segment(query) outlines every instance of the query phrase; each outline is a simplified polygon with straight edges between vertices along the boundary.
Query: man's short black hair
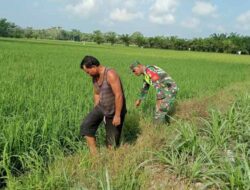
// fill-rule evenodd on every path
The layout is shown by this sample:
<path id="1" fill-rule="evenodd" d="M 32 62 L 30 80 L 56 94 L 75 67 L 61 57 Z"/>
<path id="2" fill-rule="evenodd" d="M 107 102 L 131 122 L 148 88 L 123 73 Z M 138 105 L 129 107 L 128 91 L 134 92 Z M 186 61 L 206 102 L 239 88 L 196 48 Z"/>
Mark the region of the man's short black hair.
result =
<path id="1" fill-rule="evenodd" d="M 87 56 L 89 55 L 85 56 L 82 60 L 80 64 L 80 67 L 82 70 L 84 65 L 86 68 L 92 68 L 94 66 L 99 66 L 100 64 L 98 60 L 94 57 L 92 56 Z"/>

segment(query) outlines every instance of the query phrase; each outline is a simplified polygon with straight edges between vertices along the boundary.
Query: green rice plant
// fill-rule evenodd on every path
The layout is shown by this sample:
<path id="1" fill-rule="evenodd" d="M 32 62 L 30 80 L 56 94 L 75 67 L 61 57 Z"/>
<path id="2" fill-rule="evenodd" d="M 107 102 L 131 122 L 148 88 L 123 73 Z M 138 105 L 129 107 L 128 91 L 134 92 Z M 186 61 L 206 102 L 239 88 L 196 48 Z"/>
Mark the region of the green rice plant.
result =
<path id="1" fill-rule="evenodd" d="M 96 56 L 104 65 L 116 69 L 120 76 L 124 87 L 128 110 L 127 132 L 128 136 L 124 136 L 123 143 L 135 141 L 137 137 L 129 134 L 140 132 L 136 125 L 135 119 L 131 115 L 141 118 L 139 122 L 149 122 L 153 114 L 155 102 L 155 94 L 154 89 L 150 89 L 148 96 L 139 109 L 133 107 L 142 83 L 142 78 L 134 77 L 129 69 L 129 64 L 136 59 L 145 64 L 154 64 L 166 70 L 176 81 L 180 89 L 178 96 L 179 101 L 194 97 L 199 98 L 213 94 L 217 91 L 232 84 L 249 80 L 250 65 L 248 56 L 235 56 L 231 55 L 189 52 L 167 51 L 152 49 L 144 49 L 131 47 L 115 46 L 111 47 L 105 45 L 99 46 L 87 43 L 84 47 L 81 43 L 41 40 L 18 40 L 0 38 L 0 136 L 0 149 L 1 177 L 10 180 L 14 183 L 15 177 L 26 171 L 30 171 L 31 175 L 43 176 L 46 172 L 35 171 L 29 164 L 24 164 L 21 158 L 32 150 L 36 152 L 33 156 L 37 163 L 44 162 L 42 165 L 46 168 L 58 157 L 57 152 L 66 156 L 82 150 L 87 151 L 86 145 L 79 136 L 79 126 L 82 120 L 93 106 L 91 79 L 79 69 L 79 63 L 83 56 L 88 54 Z M 236 104 L 231 114 L 224 121 L 221 117 L 213 116 L 219 120 L 223 120 L 223 127 L 215 128 L 221 123 L 211 122 L 211 129 L 206 129 L 208 136 L 213 136 L 214 140 L 209 141 L 224 149 L 229 149 L 237 143 L 247 143 L 250 135 L 250 129 L 244 130 L 249 124 L 249 105 L 248 97 L 243 104 Z M 199 174 L 198 169 L 201 165 L 199 162 L 209 159 L 214 162 L 214 157 L 208 145 L 204 145 L 207 154 L 198 155 L 202 148 L 197 145 L 203 143 L 204 138 L 198 138 L 201 132 L 195 127 L 185 126 L 178 133 L 180 139 L 176 142 L 179 147 L 175 149 L 171 148 L 165 154 L 169 154 L 168 158 L 179 171 L 185 162 L 197 162 L 193 168 L 183 170 L 183 173 L 190 174 L 190 169 L 194 179 Z M 129 170 L 115 184 L 111 179 L 114 188 L 129 183 L 131 171 Z M 42 185 L 47 181 L 53 188 L 53 183 L 57 184 L 55 180 L 41 177 Z M 98 137 L 100 144 L 104 143 L 104 131 L 101 131 Z M 230 125 L 230 137 L 226 132 L 225 128 Z M 67 180 L 60 176 L 61 181 L 68 184 Z M 24 179 L 29 184 L 32 177 Z M 220 145 L 220 142 L 228 144 Z M 52 172 L 49 177 L 53 178 Z"/>
<path id="2" fill-rule="evenodd" d="M 8 189 L 69 189 L 70 186 L 72 186 L 72 182 L 70 178 L 63 167 L 60 169 L 60 173 L 58 173 L 56 169 L 51 167 L 46 166 L 48 165 L 47 161 L 43 160 L 36 150 L 30 150 L 29 153 L 23 155 L 19 158 L 21 161 L 24 169 L 26 170 L 21 173 L 20 172 L 20 176 L 14 176 L 10 179 L 7 181 L 7 185 Z M 63 154 L 59 152 L 53 152 L 53 154 L 56 154 L 58 159 L 63 156 Z M 53 157 L 55 156 L 51 156 L 51 158 Z"/>

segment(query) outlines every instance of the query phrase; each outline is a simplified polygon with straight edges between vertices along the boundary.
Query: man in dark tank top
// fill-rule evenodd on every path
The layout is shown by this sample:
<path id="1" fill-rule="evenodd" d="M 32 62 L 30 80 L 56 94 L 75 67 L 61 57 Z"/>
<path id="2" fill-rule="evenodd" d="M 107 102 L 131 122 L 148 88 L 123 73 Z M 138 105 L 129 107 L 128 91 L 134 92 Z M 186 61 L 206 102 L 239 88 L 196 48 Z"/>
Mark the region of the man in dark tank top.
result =
<path id="1" fill-rule="evenodd" d="M 96 144 L 96 140 L 95 135 L 99 125 L 103 121 L 104 121 L 106 132 L 106 144 L 108 148 L 112 148 L 114 146 L 118 146 L 119 144 L 123 124 L 126 112 L 126 103 L 122 85 L 120 78 L 116 72 L 112 69 L 110 69 L 100 64 L 96 58 L 92 56 L 85 56 L 81 62 L 80 67 L 82 70 L 92 77 L 93 84 L 94 88 L 94 107 L 92 111 L 88 114 L 82 123 L 80 128 L 80 132 L 81 136 L 84 136 L 86 140 L 91 153 L 92 154 L 97 154 Z"/>

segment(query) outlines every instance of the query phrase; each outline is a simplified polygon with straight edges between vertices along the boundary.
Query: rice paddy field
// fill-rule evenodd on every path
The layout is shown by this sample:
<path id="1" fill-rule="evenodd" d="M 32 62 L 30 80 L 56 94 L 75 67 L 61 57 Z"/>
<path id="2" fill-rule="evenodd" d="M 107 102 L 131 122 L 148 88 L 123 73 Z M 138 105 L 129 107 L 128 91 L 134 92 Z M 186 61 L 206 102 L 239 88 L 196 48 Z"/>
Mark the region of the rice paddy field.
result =
<path id="1" fill-rule="evenodd" d="M 0 188 L 7 189 L 172 189 L 250 189 L 250 97 L 249 93 L 250 81 L 250 57 L 238 55 L 152 49 L 146 49 L 134 47 L 125 47 L 121 45 L 98 45 L 90 43 L 85 44 L 73 42 L 37 40 L 23 40 L 0 38 Z M 80 68 L 80 62 L 85 55 L 93 55 L 104 65 L 115 69 L 119 74 L 123 83 L 127 102 L 128 112 L 124 127 L 122 146 L 118 149 L 110 152 L 104 148 L 104 138 L 105 132 L 102 127 L 97 134 L 98 145 L 101 154 L 96 158 L 91 158 L 85 142 L 79 135 L 79 126 L 82 120 L 93 107 L 93 90 L 90 77 L 85 74 Z M 177 112 L 170 126 L 154 126 L 151 121 L 155 102 L 155 92 L 151 88 L 146 100 L 138 110 L 134 105 L 142 84 L 142 78 L 133 76 L 128 67 L 135 59 L 144 64 L 154 64 L 166 70 L 177 83 L 180 89 L 177 99 Z M 203 110 L 207 114 L 200 114 Z"/>

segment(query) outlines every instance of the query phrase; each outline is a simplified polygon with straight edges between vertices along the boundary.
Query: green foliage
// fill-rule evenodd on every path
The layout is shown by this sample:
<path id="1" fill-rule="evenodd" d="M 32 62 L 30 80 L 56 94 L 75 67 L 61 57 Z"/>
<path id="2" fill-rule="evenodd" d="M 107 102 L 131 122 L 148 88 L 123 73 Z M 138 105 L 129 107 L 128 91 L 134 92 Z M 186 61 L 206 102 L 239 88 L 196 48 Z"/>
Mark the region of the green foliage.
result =
<path id="1" fill-rule="evenodd" d="M 139 46 L 137 47 L 143 47 L 141 46 L 145 45 L 145 39 L 142 33 L 138 32 L 134 32 L 130 37 L 132 42 L 137 45 Z"/>
<path id="2" fill-rule="evenodd" d="M 213 34 L 206 38 L 182 39 L 175 36 L 165 37 L 167 36 L 144 37 L 142 33 L 137 31 L 131 34 L 124 34 L 118 35 L 114 32 L 103 33 L 99 30 L 96 30 L 91 33 L 83 33 L 76 29 L 72 29 L 71 31 L 67 31 L 60 27 L 53 27 L 46 29 L 34 29 L 30 27 L 24 28 L 17 26 L 13 23 L 8 22 L 4 17 L 0 21 L 0 37 L 30 38 L 41 39 L 66 40 L 96 42 L 97 44 L 101 44 L 105 42 L 111 43 L 112 46 L 116 43 L 122 43 L 128 46 L 131 44 L 137 45 L 138 47 L 155 48 L 178 50 L 183 50 L 198 51 L 209 52 L 230 53 L 235 54 L 239 52 L 242 54 L 250 54 L 250 36 L 242 36 L 238 34 L 234 33 L 229 34 L 220 33 L 222 34 Z"/>
<path id="3" fill-rule="evenodd" d="M 181 122 L 176 126 L 176 138 L 170 142 L 168 142 L 164 151 L 155 153 L 155 154 L 159 161 L 167 165 L 170 171 L 179 175 L 187 177 L 193 182 L 202 182 L 204 187 L 210 186 L 214 186 L 220 189 L 249 189 L 250 185 L 250 162 L 249 158 L 250 154 L 249 150 L 250 146 L 249 142 L 250 134 L 249 135 L 250 127 L 250 96 L 247 95 L 239 98 L 225 115 L 216 111 L 212 111 L 210 120 L 203 120 L 204 125 L 198 128 L 194 125 Z"/>
<path id="4" fill-rule="evenodd" d="M 139 120 L 140 116 L 138 112 L 134 111 L 126 114 L 126 119 L 124 125 L 124 126 L 122 134 L 122 139 L 121 141 L 125 143 L 134 143 L 140 134 L 141 133 L 141 129 L 139 127 Z"/>
<path id="5" fill-rule="evenodd" d="M 130 40 L 131 40 L 129 35 L 127 34 L 123 34 L 120 36 L 120 40 L 127 46 L 129 46 L 130 42 Z"/>
<path id="6" fill-rule="evenodd" d="M 101 31 L 99 30 L 97 30 L 93 32 L 93 41 L 97 43 L 98 44 L 100 44 L 104 42 L 104 37 Z"/>
<path id="7" fill-rule="evenodd" d="M 114 45 L 117 41 L 117 34 L 114 32 L 107 32 L 106 34 L 105 32 L 105 37 L 107 41 L 108 42 L 112 44 L 110 45 Z"/>

